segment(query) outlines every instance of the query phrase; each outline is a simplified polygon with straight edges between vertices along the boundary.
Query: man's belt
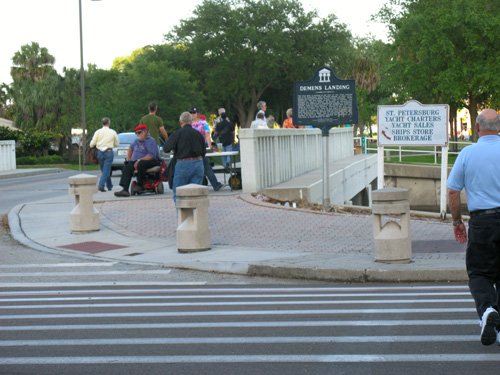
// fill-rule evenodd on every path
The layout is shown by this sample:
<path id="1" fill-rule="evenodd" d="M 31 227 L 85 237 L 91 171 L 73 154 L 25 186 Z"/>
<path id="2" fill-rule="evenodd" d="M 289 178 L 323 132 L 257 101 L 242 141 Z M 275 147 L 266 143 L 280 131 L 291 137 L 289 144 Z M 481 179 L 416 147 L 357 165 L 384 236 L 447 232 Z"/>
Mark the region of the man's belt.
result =
<path id="1" fill-rule="evenodd" d="M 470 216 L 471 218 L 476 216 L 487 215 L 497 214 L 500 213 L 500 207 L 496 207 L 498 208 L 487 209 L 477 210 L 470 212 Z"/>
<path id="2" fill-rule="evenodd" d="M 191 157 L 177 159 L 180 160 L 202 160 L 202 157 L 200 156 L 196 157 Z"/>

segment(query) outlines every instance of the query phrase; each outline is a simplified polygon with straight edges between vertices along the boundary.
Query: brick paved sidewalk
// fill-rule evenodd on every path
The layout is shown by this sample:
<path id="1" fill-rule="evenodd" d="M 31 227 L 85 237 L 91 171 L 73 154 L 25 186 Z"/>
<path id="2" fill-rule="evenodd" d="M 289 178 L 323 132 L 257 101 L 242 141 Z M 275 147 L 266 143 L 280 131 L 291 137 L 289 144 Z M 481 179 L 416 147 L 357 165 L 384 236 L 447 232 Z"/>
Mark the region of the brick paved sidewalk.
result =
<path id="1" fill-rule="evenodd" d="M 272 207 L 248 196 L 243 199 L 238 195 L 210 196 L 209 218 L 213 246 L 232 246 L 270 249 L 297 252 L 308 252 L 320 254 L 372 254 L 374 247 L 371 215 L 344 213 L 324 213 L 290 209 L 279 207 Z M 126 199 L 102 202 L 98 208 L 113 230 L 137 234 L 140 237 L 175 239 L 177 223 L 175 207 L 170 197 L 144 197 L 140 199 Z M 413 257 L 434 259 L 447 258 L 463 258 L 465 248 L 454 241 L 450 224 L 431 219 L 411 219 Z"/>

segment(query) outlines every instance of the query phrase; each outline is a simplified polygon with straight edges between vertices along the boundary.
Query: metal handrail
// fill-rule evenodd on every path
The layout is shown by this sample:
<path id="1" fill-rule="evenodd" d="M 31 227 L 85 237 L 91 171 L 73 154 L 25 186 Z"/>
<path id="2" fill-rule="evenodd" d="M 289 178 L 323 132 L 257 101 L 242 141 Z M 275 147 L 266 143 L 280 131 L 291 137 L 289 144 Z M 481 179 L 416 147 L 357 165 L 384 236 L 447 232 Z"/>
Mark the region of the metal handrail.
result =
<path id="1" fill-rule="evenodd" d="M 406 148 L 407 146 L 403 149 L 403 146 L 385 146 L 384 151 L 389 158 L 392 152 L 398 152 L 399 158 L 399 162 L 402 162 L 402 158 L 403 154 L 421 154 L 434 155 L 434 164 L 438 164 L 438 155 L 442 154 L 441 150 L 438 146 L 434 146 L 434 150 L 410 149 Z M 359 147 L 360 145 L 362 148 L 362 152 L 366 154 L 372 151 L 376 153 L 378 150 L 377 142 L 377 138 L 369 137 L 354 137 L 354 145 Z M 448 141 L 449 145 L 457 145 L 456 149 L 460 150 L 458 151 L 451 151 L 454 147 L 449 147 L 448 154 L 451 155 L 458 155 L 459 152 L 463 146 L 471 145 L 471 142 L 457 141 Z M 376 145 L 372 147 L 369 146 L 372 144 Z M 459 146 L 464 145 L 461 147 Z"/>

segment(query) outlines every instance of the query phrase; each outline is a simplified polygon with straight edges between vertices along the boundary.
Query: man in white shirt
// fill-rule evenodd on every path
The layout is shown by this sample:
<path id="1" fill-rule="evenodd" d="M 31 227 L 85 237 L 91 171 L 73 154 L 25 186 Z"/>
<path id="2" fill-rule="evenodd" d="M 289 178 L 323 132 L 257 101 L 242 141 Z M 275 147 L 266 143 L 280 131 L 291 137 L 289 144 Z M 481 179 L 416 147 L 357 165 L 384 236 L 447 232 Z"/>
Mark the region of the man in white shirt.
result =
<path id="1" fill-rule="evenodd" d="M 265 114 L 263 111 L 259 111 L 257 114 L 256 120 L 254 120 L 251 124 L 250 128 L 255 129 L 269 129 L 269 128 L 265 119 Z"/>
<path id="2" fill-rule="evenodd" d="M 102 118 L 102 128 L 97 130 L 94 134 L 90 143 L 90 147 L 97 147 L 97 159 L 99 163 L 101 171 L 101 176 L 98 183 L 98 191 L 105 192 L 104 186 L 106 185 L 109 191 L 111 191 L 113 186 L 111 179 L 111 168 L 114 156 L 113 151 L 113 147 L 117 147 L 119 144 L 119 140 L 116 131 L 110 128 L 111 120 L 107 117 Z"/>

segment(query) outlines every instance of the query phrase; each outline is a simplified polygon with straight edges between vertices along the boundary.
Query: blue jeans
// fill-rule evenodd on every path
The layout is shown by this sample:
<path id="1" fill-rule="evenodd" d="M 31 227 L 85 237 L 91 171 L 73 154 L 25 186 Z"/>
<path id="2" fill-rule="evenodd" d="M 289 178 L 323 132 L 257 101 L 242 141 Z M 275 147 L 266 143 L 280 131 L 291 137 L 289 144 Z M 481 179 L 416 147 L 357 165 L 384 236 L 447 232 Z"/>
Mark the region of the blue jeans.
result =
<path id="1" fill-rule="evenodd" d="M 204 174 L 204 167 L 203 160 L 177 160 L 175 167 L 173 181 L 173 195 L 174 203 L 176 200 L 176 188 L 182 186 L 192 183 L 201 185 L 203 180 Z"/>
<path id="2" fill-rule="evenodd" d="M 222 159 L 224 167 L 230 167 L 232 159 L 232 156 L 223 156 Z M 224 152 L 229 151 L 233 151 L 233 144 L 229 144 L 231 145 L 223 146 L 222 147 L 222 151 Z"/>
<path id="3" fill-rule="evenodd" d="M 111 179 L 111 168 L 114 156 L 112 150 L 103 151 L 97 150 L 97 154 L 96 156 L 100 166 L 101 174 L 98 184 L 98 188 L 104 189 L 105 184 L 109 191 L 113 187 Z"/>
<path id="4" fill-rule="evenodd" d="M 215 189 L 216 189 L 220 183 L 219 182 L 216 177 L 210 164 L 209 158 L 204 156 L 203 160 L 204 170 L 204 174 L 208 179 L 214 190 Z"/>

